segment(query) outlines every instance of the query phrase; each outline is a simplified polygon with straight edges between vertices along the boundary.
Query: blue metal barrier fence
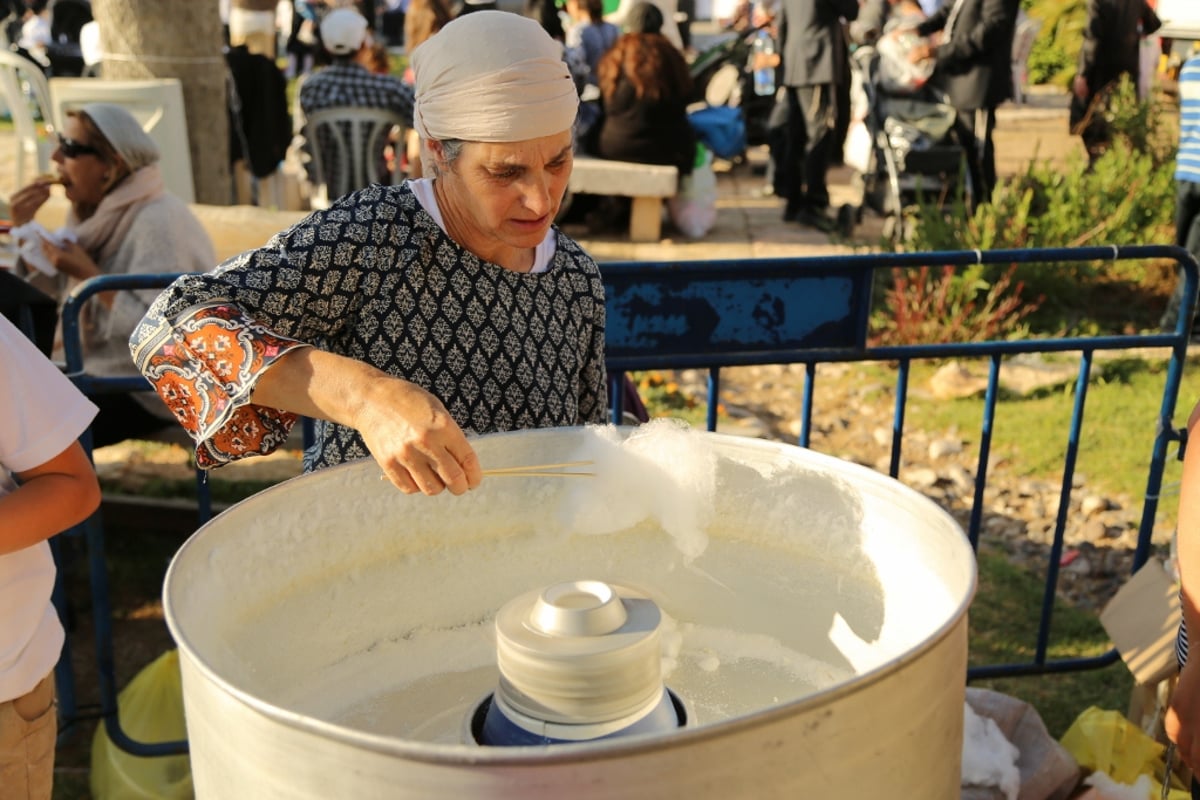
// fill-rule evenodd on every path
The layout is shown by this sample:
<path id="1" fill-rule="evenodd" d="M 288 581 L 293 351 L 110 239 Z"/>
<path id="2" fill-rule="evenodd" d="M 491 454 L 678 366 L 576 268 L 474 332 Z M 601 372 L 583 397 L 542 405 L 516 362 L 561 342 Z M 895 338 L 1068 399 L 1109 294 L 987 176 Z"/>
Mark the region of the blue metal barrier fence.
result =
<path id="1" fill-rule="evenodd" d="M 1171 260 L 1182 268 L 1185 286 L 1184 308 L 1194 308 L 1197 295 L 1197 264 L 1184 249 L 1164 246 L 922 253 L 671 263 L 611 263 L 602 265 L 607 297 L 607 352 L 614 422 L 623 419 L 618 388 L 629 370 L 700 368 L 708 370 L 707 429 L 716 430 L 722 367 L 803 363 L 806 377 L 799 403 L 799 446 L 810 447 L 818 363 L 883 361 L 896 363 L 896 376 L 889 472 L 895 479 L 899 474 L 912 363 L 961 357 L 986 359 L 990 365 L 979 434 L 979 452 L 967 533 L 973 546 L 978 547 L 999 392 L 1000 367 L 1006 357 L 1039 353 L 1079 353 L 1079 364 L 1063 465 L 1059 506 L 1046 571 L 1042 606 L 1033 657 L 1029 662 L 978 666 L 970 670 L 968 679 L 1074 671 L 1105 666 L 1118 660 L 1115 649 L 1098 656 L 1051 660 L 1048 655 L 1057 583 L 1090 377 L 1096 352 L 1160 347 L 1167 355 L 1167 371 L 1157 419 L 1145 421 L 1153 437 L 1133 570 L 1148 560 L 1169 443 L 1184 439 L 1172 424 L 1189 342 L 1190 318 L 1183 313 L 1172 332 L 1100 336 L 871 347 L 866 337 L 876 273 L 898 267 L 1040 264 L 1148 259 Z M 82 526 L 88 549 L 101 700 L 100 712 L 112 741 L 135 755 L 160 755 L 186 752 L 186 742 L 144 743 L 131 740 L 119 726 L 112 653 L 111 612 L 103 557 L 104 539 L 97 515 Z M 87 394 L 143 390 L 147 387 L 141 378 L 101 378 L 85 373 L 79 335 L 79 310 L 87 298 L 100 291 L 165 287 L 176 274 L 102 276 L 75 288 L 62 309 L 67 374 Z M 58 675 L 64 726 L 75 719 L 74 691 L 69 658 L 63 658 Z M 198 474 L 198 523 L 212 515 L 207 486 Z"/>

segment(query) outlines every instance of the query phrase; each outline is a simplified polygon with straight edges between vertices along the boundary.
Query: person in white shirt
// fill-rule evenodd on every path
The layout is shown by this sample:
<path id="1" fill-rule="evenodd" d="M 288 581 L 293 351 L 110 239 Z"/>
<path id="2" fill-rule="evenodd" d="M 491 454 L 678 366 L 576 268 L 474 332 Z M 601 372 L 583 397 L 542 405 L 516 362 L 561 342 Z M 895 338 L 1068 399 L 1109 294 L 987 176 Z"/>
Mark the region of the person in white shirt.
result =
<path id="1" fill-rule="evenodd" d="M 0 316 L 0 792 L 6 800 L 50 800 L 57 726 L 52 673 L 66 636 L 50 598 L 55 580 L 55 566 L 47 539 L 87 518 L 99 506 L 100 490 L 90 460 L 77 440 L 96 414 L 97 408 L 7 319 Z"/>
<path id="2" fill-rule="evenodd" d="M 21 27 L 17 44 L 43 67 L 48 67 L 50 62 L 46 54 L 46 48 L 52 40 L 51 27 L 46 1 L 41 0 L 29 7 Z"/>

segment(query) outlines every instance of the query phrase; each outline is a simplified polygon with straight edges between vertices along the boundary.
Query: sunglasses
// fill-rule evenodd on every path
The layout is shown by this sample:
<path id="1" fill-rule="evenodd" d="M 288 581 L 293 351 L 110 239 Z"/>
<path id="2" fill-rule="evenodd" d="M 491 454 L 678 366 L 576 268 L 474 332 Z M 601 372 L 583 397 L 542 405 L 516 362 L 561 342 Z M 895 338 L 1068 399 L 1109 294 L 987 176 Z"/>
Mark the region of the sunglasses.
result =
<path id="1" fill-rule="evenodd" d="M 74 159 L 86 155 L 100 156 L 100 152 L 92 146 L 80 143 L 72 139 L 64 137 L 61 133 L 57 134 L 58 146 L 64 157 Z"/>

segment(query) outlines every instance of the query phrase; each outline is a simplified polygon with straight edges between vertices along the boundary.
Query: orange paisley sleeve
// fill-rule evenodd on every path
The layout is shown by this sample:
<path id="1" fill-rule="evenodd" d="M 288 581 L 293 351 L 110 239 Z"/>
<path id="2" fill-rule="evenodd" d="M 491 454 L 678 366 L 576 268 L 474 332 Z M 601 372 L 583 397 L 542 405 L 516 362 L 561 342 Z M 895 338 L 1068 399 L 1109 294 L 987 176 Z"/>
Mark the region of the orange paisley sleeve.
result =
<path id="1" fill-rule="evenodd" d="M 258 377 L 285 353 L 308 344 L 276 335 L 229 305 L 217 303 L 195 306 L 170 324 L 164 320 L 140 342 L 134 356 L 139 367 L 183 427 L 197 441 L 197 465 L 206 469 L 248 456 L 271 453 L 285 441 L 297 418 L 295 414 L 254 404 L 249 400 Z"/>

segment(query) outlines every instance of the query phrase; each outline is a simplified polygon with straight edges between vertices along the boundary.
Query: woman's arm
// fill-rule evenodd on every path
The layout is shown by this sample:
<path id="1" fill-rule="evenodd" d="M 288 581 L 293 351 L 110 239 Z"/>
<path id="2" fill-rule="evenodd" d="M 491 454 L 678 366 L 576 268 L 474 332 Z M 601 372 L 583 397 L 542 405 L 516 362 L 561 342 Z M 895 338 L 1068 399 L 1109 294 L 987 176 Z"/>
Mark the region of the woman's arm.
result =
<path id="1" fill-rule="evenodd" d="M 134 363 L 197 444 L 197 463 L 205 469 L 244 457 L 269 453 L 285 442 L 296 416 L 283 410 L 256 406 L 250 399 L 258 378 L 279 358 L 294 349 L 333 340 L 343 328 L 346 319 L 357 311 L 356 299 L 364 271 L 357 269 L 361 250 L 375 243 L 364 235 L 350 241 L 341 234 L 348 213 L 370 225 L 370 208 L 346 208 L 353 195 L 339 201 L 329 211 L 315 213 L 272 238 L 265 246 L 234 257 L 211 272 L 183 275 L 158 296 L 130 335 L 129 344 Z M 338 215 L 338 221 L 328 221 L 331 214 Z M 334 298 L 331 286 L 341 290 Z"/>
<path id="2" fill-rule="evenodd" d="M 1181 582 L 1182 615 L 1191 639 L 1189 658 L 1180 673 L 1165 720 L 1165 729 L 1169 738 L 1176 743 L 1180 758 L 1193 770 L 1200 768 L 1200 660 L 1200 423 L 1200 402 L 1191 413 L 1187 426 L 1189 443 L 1186 449 L 1181 482 L 1177 529 L 1178 565 Z"/>
<path id="3" fill-rule="evenodd" d="M 437 494 L 446 488 L 456 495 L 478 486 L 482 478 L 479 460 L 463 433 L 439 399 L 416 384 L 391 376 L 357 360 L 306 347 L 288 353 L 262 374 L 253 390 L 253 403 L 331 421 L 359 430 L 375 459 L 392 482 L 405 493 Z"/>
<path id="4" fill-rule="evenodd" d="M 386 474 L 402 491 L 436 493 L 447 487 L 457 494 L 478 484 L 482 475 L 465 436 L 437 399 L 414 384 L 394 378 L 356 359 L 319 350 L 338 339 L 362 298 L 361 281 L 378 280 L 378 273 L 362 268 L 377 256 L 390 265 L 402 259 L 390 236 L 398 220 L 395 205 L 380 205 L 350 194 L 327 211 L 314 213 L 258 250 L 236 257 L 212 273 L 183 276 L 156 300 L 129 340 L 134 361 L 197 444 L 197 464 L 206 468 L 251 455 L 269 453 L 284 442 L 298 414 L 329 420 L 358 430 Z"/>

